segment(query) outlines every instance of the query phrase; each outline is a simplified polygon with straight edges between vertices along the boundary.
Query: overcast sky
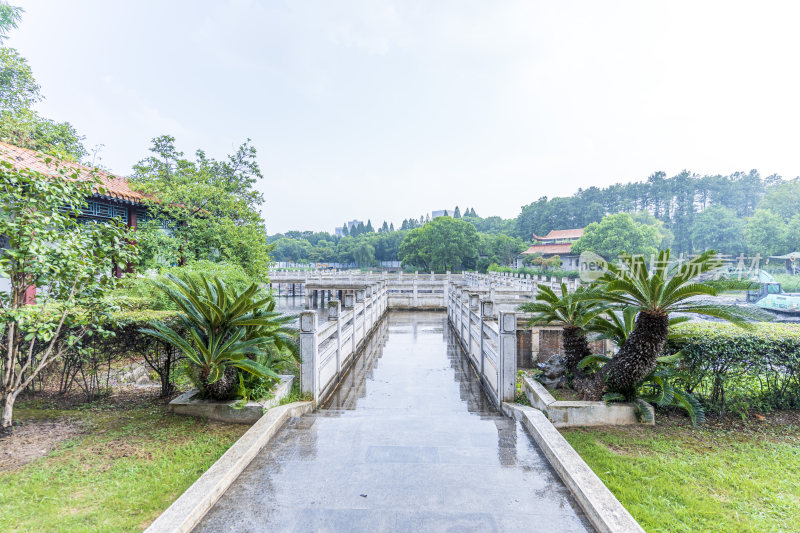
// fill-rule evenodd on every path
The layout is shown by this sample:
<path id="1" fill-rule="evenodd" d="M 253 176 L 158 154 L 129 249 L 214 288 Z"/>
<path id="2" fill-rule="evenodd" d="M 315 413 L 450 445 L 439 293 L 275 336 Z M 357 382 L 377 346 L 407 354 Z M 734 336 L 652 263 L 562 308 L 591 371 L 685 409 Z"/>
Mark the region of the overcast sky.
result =
<path id="1" fill-rule="evenodd" d="M 101 164 L 126 176 L 156 135 L 172 134 L 187 155 L 199 147 L 220 158 L 250 137 L 256 145 L 265 179 L 258 185 L 268 199 L 263 211 L 270 234 L 295 229 L 328 230 L 351 218 L 394 221 L 440 209 L 474 207 L 480 216 L 516 217 L 521 206 L 544 196 L 566 196 L 583 187 L 641 180 L 654 171 L 720 173 L 757 168 L 764 176 L 776 172 L 787 178 L 800 174 L 800 2 L 587 2 L 366 0 L 362 1 L 42 1 L 11 0 L 27 9 L 21 25 L 7 41 L 29 59 L 46 98 L 38 107 L 46 117 L 73 122 L 90 147 L 103 143 Z"/>

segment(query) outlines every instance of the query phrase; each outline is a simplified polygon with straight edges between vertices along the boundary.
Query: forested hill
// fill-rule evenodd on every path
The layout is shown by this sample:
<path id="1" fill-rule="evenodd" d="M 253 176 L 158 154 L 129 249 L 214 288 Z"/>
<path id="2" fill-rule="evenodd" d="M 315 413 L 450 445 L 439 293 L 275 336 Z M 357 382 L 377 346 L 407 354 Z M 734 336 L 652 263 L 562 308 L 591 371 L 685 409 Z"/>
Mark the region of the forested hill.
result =
<path id="1" fill-rule="evenodd" d="M 784 254 L 800 250 L 800 178 L 785 180 L 774 174 L 763 179 L 756 170 L 725 175 L 697 175 L 685 171 L 669 179 L 664 172 L 654 173 L 644 181 L 578 190 L 573 196 L 548 199 L 544 197 L 523 206 L 516 219 L 504 219 L 495 216 L 483 218 L 472 208 L 467 209 L 463 218 L 457 206 L 453 212 L 453 218 L 471 224 L 477 232 L 478 246 L 476 264 L 479 269 L 492 263 L 507 264 L 533 240 L 533 234 L 542 235 L 557 229 L 584 228 L 610 215 L 631 213 L 636 224 L 656 227 L 659 237 L 651 245 L 671 248 L 676 253 L 689 253 L 712 249 L 731 255 L 745 254 L 767 256 Z M 424 217 L 404 219 L 398 231 L 385 222 L 374 232 L 370 223 L 343 238 L 324 233 L 300 232 L 295 231 L 269 237 L 274 245 L 273 258 L 279 261 L 339 262 L 366 265 L 379 261 L 401 260 L 401 249 L 408 233 L 427 226 L 431 219 Z M 625 228 L 612 229 L 619 248 L 629 252 L 638 249 Z"/>
<path id="2" fill-rule="evenodd" d="M 710 206 L 721 206 L 730 210 L 739 218 L 749 217 L 753 215 L 759 203 L 769 190 L 782 182 L 781 177 L 774 175 L 762 178 L 755 169 L 747 173 L 739 172 L 725 176 L 721 175 L 701 176 L 685 171 L 669 179 L 664 172 L 654 173 L 644 181 L 625 184 L 615 184 L 605 188 L 593 187 L 581 189 L 571 197 L 543 198 L 524 206 L 517 218 L 514 230 L 516 235 L 524 239 L 530 239 L 532 234 L 544 235 L 552 229 L 581 228 L 593 222 L 598 222 L 607 214 L 648 211 L 664 223 L 674 234 L 673 247 L 679 251 L 690 251 L 698 247 L 693 242 L 693 231 L 698 214 Z"/>

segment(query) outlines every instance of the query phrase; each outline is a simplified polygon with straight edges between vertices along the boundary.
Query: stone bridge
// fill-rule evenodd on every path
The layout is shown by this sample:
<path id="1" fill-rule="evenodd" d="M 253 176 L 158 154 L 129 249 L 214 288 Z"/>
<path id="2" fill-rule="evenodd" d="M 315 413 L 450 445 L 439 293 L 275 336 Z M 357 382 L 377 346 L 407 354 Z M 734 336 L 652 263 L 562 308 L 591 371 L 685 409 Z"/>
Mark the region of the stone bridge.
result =
<path id="1" fill-rule="evenodd" d="M 624 526 L 610 526 L 592 499 L 571 484 L 574 477 L 536 443 L 559 442 L 577 456 L 544 417 L 542 421 L 554 434 L 533 440 L 530 427 L 502 413 L 514 398 L 520 346 L 519 333 L 527 319 L 516 311 L 519 304 L 528 301 L 542 283 L 553 285 L 562 282 L 504 275 L 452 274 L 401 275 L 338 273 L 275 273 L 270 280 L 276 292 L 291 285 L 296 294 L 304 294 L 310 308 L 300 313 L 301 388 L 313 400 L 314 410 L 293 411 L 273 420 L 274 436 L 247 461 L 233 481 L 225 481 L 218 500 L 214 490 L 193 487 L 152 525 L 151 531 L 349 531 L 640 531 L 625 510 L 614 510 Z M 190 505 L 180 501 L 195 489 L 210 507 L 195 506 L 179 528 L 170 517 Z M 318 315 L 318 308 L 325 305 L 328 311 L 324 321 Z M 269 411 L 249 432 L 272 416 Z M 584 463 L 581 476 L 593 476 Z"/>

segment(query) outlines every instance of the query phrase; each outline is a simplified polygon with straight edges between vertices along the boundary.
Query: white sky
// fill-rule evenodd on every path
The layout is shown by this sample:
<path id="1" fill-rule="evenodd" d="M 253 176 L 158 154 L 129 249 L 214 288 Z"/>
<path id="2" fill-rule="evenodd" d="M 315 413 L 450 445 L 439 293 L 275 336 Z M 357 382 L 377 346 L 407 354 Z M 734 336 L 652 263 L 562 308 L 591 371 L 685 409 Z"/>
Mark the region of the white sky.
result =
<path id="1" fill-rule="evenodd" d="M 151 137 L 171 133 L 188 155 L 199 147 L 220 158 L 250 136 L 258 150 L 267 202 L 263 211 L 270 233 L 296 229 L 331 230 L 346 220 L 399 221 L 438 209 L 475 207 L 480 216 L 516 217 L 521 206 L 544 196 L 567 196 L 582 187 L 641 180 L 654 171 L 720 173 L 751 169 L 793 177 L 800 173 L 800 2 L 654 2 L 414 1 L 410 0 L 318 1 L 38 1 L 11 0 L 28 11 L 8 42 L 28 58 L 47 98 L 38 108 L 47 117 L 72 122 L 92 146 L 103 143 L 102 164 L 118 174 L 129 174 L 133 163 L 145 156 Z"/>

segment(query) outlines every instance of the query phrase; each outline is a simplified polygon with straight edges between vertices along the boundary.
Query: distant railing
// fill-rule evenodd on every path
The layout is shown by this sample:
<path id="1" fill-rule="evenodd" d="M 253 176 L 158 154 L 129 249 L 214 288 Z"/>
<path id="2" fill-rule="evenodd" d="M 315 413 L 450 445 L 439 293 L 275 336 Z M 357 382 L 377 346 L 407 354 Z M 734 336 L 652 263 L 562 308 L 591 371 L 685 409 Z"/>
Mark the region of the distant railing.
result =
<path id="1" fill-rule="evenodd" d="M 570 292 L 576 290 L 581 284 L 580 279 L 573 279 L 565 277 L 560 278 L 552 277 L 513 273 L 490 272 L 486 274 L 467 272 L 463 274 L 465 283 L 472 286 L 497 288 L 504 287 L 520 291 L 527 291 L 535 294 L 538 287 L 543 285 L 556 290 L 560 289 L 560 285 L 564 283 Z"/>

